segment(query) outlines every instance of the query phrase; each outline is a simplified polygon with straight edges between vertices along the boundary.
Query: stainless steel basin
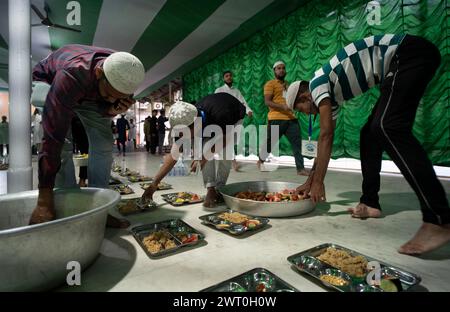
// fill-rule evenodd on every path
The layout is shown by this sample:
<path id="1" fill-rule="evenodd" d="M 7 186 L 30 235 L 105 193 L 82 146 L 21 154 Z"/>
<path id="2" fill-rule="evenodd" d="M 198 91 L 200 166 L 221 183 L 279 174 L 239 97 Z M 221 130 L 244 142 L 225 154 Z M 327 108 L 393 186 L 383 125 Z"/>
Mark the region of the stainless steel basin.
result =
<path id="1" fill-rule="evenodd" d="M 308 213 L 313 210 L 315 206 L 310 199 L 288 202 L 263 202 L 236 198 L 234 195 L 239 192 L 244 191 L 252 191 L 257 192 L 261 191 L 272 192 L 278 192 L 287 189 L 294 189 L 298 187 L 299 183 L 260 181 L 253 181 L 228 184 L 218 189 L 223 196 L 226 204 L 229 208 L 256 216 L 267 217 L 285 217 L 296 216 Z"/>
<path id="2" fill-rule="evenodd" d="M 66 282 L 66 277 L 69 272 L 66 265 L 71 261 L 79 261 L 82 270 L 88 267 L 95 259 L 99 251 L 104 235 L 106 221 L 108 210 L 116 205 L 120 198 L 119 194 L 113 190 L 90 188 L 68 189 L 55 191 L 55 203 L 57 219 L 50 222 L 29 226 L 28 222 L 37 200 L 38 191 L 32 191 L 0 196 L 0 291 L 34 291 L 51 289 Z"/>

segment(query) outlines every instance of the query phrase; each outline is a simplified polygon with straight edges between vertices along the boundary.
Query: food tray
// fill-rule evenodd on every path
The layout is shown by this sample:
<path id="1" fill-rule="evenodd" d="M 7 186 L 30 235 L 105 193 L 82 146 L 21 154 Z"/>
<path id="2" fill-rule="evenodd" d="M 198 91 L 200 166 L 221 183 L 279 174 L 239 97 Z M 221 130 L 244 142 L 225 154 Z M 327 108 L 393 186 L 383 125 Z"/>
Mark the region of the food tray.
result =
<path id="1" fill-rule="evenodd" d="M 152 181 L 153 178 L 151 177 L 139 175 L 130 175 L 129 177 L 128 175 L 128 179 L 131 183 L 140 182 Z"/>
<path id="2" fill-rule="evenodd" d="M 134 192 L 132 188 L 128 185 L 122 184 L 118 185 L 109 186 L 111 187 L 109 188 L 118 192 L 122 195 L 127 195 L 134 194 Z"/>
<path id="3" fill-rule="evenodd" d="M 119 175 L 124 177 L 133 176 L 140 176 L 140 173 L 137 171 L 132 171 L 127 168 L 126 168 L 125 172 L 120 171 Z"/>
<path id="4" fill-rule="evenodd" d="M 174 219 L 156 223 L 138 226 L 131 229 L 131 233 L 150 258 L 157 258 L 169 254 L 175 253 L 181 248 L 195 245 L 204 240 L 204 235 L 180 219 Z M 146 236 L 159 231 L 165 231 L 175 243 L 176 247 L 153 253 L 149 251 L 142 241 Z M 186 236 L 188 240 L 187 242 L 183 243 L 183 241 L 178 238 L 179 235 Z M 197 240 L 189 241 L 195 238 Z"/>
<path id="5" fill-rule="evenodd" d="M 398 291 L 405 291 L 421 282 L 421 278 L 414 274 L 403 270 L 357 252 L 335 244 L 330 243 L 326 243 L 288 257 L 288 261 L 295 266 L 298 271 L 306 273 L 321 282 L 326 286 L 338 291 L 345 292 L 381 292 L 386 291 L 379 287 L 369 285 L 366 280 L 367 274 L 362 277 L 354 276 L 348 274 L 316 258 L 324 253 L 329 246 L 336 249 L 345 251 L 352 256 L 362 256 L 369 262 L 376 261 L 380 264 L 381 272 L 381 280 L 386 279 L 390 279 L 396 287 Z M 328 283 L 320 279 L 320 275 L 330 275 L 335 276 L 347 281 L 347 285 L 339 286 Z"/>
<path id="6" fill-rule="evenodd" d="M 172 188 L 172 185 L 169 184 L 165 182 L 160 182 L 158 185 L 158 190 L 167 190 Z M 140 183 L 141 188 L 144 190 L 145 190 L 153 183 L 149 182 L 146 182 L 148 183 Z"/>
<path id="7" fill-rule="evenodd" d="M 290 285 L 274 274 L 263 268 L 256 268 L 247 272 L 202 290 L 200 292 L 299 292 L 297 289 Z"/>
<path id="8" fill-rule="evenodd" d="M 113 165 L 111 169 L 113 172 L 118 173 L 122 171 L 122 167 L 118 165 Z"/>
<path id="9" fill-rule="evenodd" d="M 109 181 L 109 185 L 118 185 L 123 183 L 119 180 L 115 178 L 111 177 L 110 177 Z"/>
<path id="10" fill-rule="evenodd" d="M 150 211 L 151 210 L 155 208 L 156 208 L 156 206 L 154 202 L 150 202 L 148 205 L 143 208 L 139 208 L 136 203 L 141 199 L 139 198 L 134 198 L 132 199 L 122 199 L 117 205 L 117 209 L 121 215 L 126 216 L 133 214 Z M 126 205 L 130 205 L 130 207 L 126 207 Z"/>
<path id="11" fill-rule="evenodd" d="M 197 200 L 187 200 L 183 202 L 176 202 L 176 200 L 179 196 L 179 194 L 183 193 L 185 194 L 194 195 L 194 193 L 188 192 L 176 192 L 178 193 L 173 193 L 163 194 L 160 196 L 164 199 L 163 200 L 169 203 L 174 206 L 180 206 L 185 205 L 198 203 L 203 202 L 204 198 L 203 196 L 199 196 L 199 199 Z"/>
<path id="12" fill-rule="evenodd" d="M 251 220 L 246 222 L 240 223 L 234 223 L 230 221 L 225 220 L 219 217 L 222 214 L 227 212 L 232 213 L 237 212 L 232 210 L 226 210 L 223 211 L 205 215 L 198 218 L 204 222 L 202 223 L 213 226 L 217 229 L 221 230 L 225 230 L 234 235 L 240 235 L 249 231 L 256 231 L 266 226 L 269 222 L 269 218 L 256 217 L 240 212 L 239 213 L 249 218 Z M 252 220 L 258 222 L 251 222 Z"/>

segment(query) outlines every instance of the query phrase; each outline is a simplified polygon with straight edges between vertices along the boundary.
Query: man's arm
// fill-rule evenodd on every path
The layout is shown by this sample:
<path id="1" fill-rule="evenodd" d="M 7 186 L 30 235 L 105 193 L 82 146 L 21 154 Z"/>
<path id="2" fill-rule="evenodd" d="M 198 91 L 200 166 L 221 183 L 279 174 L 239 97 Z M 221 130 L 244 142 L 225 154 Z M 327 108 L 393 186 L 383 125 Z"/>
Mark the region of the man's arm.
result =
<path id="1" fill-rule="evenodd" d="M 47 188 L 51 189 L 54 187 L 55 177 L 60 165 L 60 156 L 66 135 L 71 125 L 71 120 L 73 116 L 73 106 L 77 104 L 78 99 L 83 95 L 82 87 L 76 79 L 71 74 L 66 71 L 59 71 L 55 76 L 52 84 L 46 99 L 43 115 L 43 119 L 42 123 L 44 134 L 42 142 L 42 153 L 39 160 L 39 188 Z"/>
<path id="2" fill-rule="evenodd" d="M 320 133 L 318 143 L 318 154 L 315 160 L 315 169 L 312 178 L 311 191 L 310 195 L 313 202 L 317 202 L 325 200 L 324 180 L 331 155 L 334 133 L 335 122 L 332 119 L 332 106 L 330 98 L 325 98 L 319 103 L 320 119 Z"/>
<path id="3" fill-rule="evenodd" d="M 273 97 L 273 95 L 266 95 L 266 94 L 264 95 L 265 103 L 268 107 L 282 111 L 291 111 L 288 107 L 287 105 L 283 104 L 279 104 L 275 103 L 272 101 Z"/>

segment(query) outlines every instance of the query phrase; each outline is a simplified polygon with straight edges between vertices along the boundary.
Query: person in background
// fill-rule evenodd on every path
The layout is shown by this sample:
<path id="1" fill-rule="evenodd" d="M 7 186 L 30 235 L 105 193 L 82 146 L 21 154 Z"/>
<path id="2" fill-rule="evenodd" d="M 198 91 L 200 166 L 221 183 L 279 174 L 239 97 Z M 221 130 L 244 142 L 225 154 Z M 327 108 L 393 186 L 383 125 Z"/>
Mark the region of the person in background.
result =
<path id="1" fill-rule="evenodd" d="M 150 128 L 151 116 L 147 116 L 149 117 L 145 118 L 144 125 L 144 135 L 146 151 L 149 152 L 150 152 L 151 139 Z"/>
<path id="2" fill-rule="evenodd" d="M 85 128 L 89 141 L 88 178 L 90 187 L 108 188 L 112 162 L 112 147 L 111 119 L 116 115 L 125 113 L 134 102 L 133 94 L 145 78 L 145 70 L 141 61 L 132 54 L 99 47 L 76 44 L 69 44 L 58 49 L 39 62 L 33 69 L 33 81 L 31 103 L 37 107 L 43 107 L 43 123 L 44 134 L 38 166 L 39 182 L 39 193 L 36 206 L 30 219 L 30 225 L 54 220 L 56 216 L 53 187 L 69 188 L 77 186 L 73 160 L 72 144 L 65 144 L 73 116 L 78 115 Z M 108 215 L 107 226 L 124 228 L 129 226 L 129 221 Z"/>
<path id="3" fill-rule="evenodd" d="M 77 150 L 79 151 L 81 155 L 88 154 L 89 152 L 89 144 L 87 135 L 83 125 L 79 117 L 75 116 L 72 120 L 72 137 Z M 79 181 L 78 185 L 81 187 L 85 187 L 87 186 L 88 170 L 87 166 L 80 166 L 79 171 Z"/>
<path id="4" fill-rule="evenodd" d="M 39 110 L 36 108 L 34 111 L 32 118 L 32 122 L 33 140 L 33 146 L 35 146 L 36 153 L 38 156 L 40 151 L 42 140 L 43 135 L 42 120 L 42 116 Z"/>
<path id="5" fill-rule="evenodd" d="M 233 96 L 237 99 L 244 105 L 246 109 L 246 113 L 249 118 L 252 118 L 253 114 L 252 110 L 250 108 L 241 93 L 239 89 L 233 87 L 233 75 L 231 71 L 228 70 L 223 73 L 223 77 L 224 85 L 216 89 L 214 93 L 227 93 Z M 237 161 L 233 158 L 233 168 L 235 171 L 239 171 L 239 166 Z M 240 134 L 236 134 L 236 144 L 234 148 L 235 150 L 235 155 L 237 155 L 237 143 L 240 138 Z"/>
<path id="6" fill-rule="evenodd" d="M 268 81 L 264 87 L 264 94 L 265 102 L 269 109 L 268 118 L 267 139 L 267 143 L 261 147 L 260 152 L 259 159 L 257 163 L 258 168 L 261 169 L 261 166 L 265 161 L 271 151 L 272 144 L 273 145 L 280 139 L 271 137 L 271 127 L 274 126 L 279 127 L 279 136 L 286 136 L 291 145 L 295 160 L 296 167 L 298 175 L 308 175 L 309 171 L 305 169 L 301 148 L 301 135 L 299 123 L 292 110 L 286 104 L 286 95 L 288 84 L 285 80 L 286 73 L 285 64 L 281 61 L 277 61 L 273 66 L 273 68 L 275 79 Z"/>
<path id="7" fill-rule="evenodd" d="M 10 154 L 9 153 L 9 124 L 7 121 L 7 116 L 3 116 L 1 117 L 2 121 L 0 123 L 0 157 L 3 157 L 4 153 L 4 145 L 6 148 L 6 155 Z"/>
<path id="8" fill-rule="evenodd" d="M 176 127 L 188 127 L 191 134 L 191 139 L 195 136 L 201 138 L 203 145 L 211 140 L 215 141 L 223 139 L 222 149 L 225 149 L 227 145 L 235 142 L 227 142 L 226 130 L 227 126 L 237 126 L 245 116 L 245 106 L 234 97 L 226 93 L 218 93 L 209 95 L 201 99 L 194 105 L 180 101 L 176 102 L 170 109 L 169 116 L 169 121 L 172 129 Z M 195 171 L 199 162 L 202 169 L 203 180 L 207 193 L 203 205 L 206 208 L 214 208 L 222 199 L 217 189 L 226 184 L 231 168 L 231 159 L 226 159 L 226 154 L 224 150 L 216 150 L 213 146 L 210 150 L 205 151 L 211 154 L 218 153 L 223 153 L 223 159 L 216 163 L 215 159 L 206 160 L 204 153 L 201 161 L 192 161 L 191 171 Z M 172 146 L 171 153 L 165 156 L 163 164 L 155 176 L 151 185 L 144 193 L 142 199 L 152 198 L 153 194 L 157 189 L 159 182 L 168 174 L 178 161 L 180 155 L 179 151 L 181 147 L 177 141 Z M 211 134 L 207 134 L 203 137 L 205 127 L 215 125 L 221 128 L 224 135 L 220 138 L 211 137 Z M 201 132 L 195 135 L 194 122 L 198 116 L 202 121 L 202 129 L 197 129 Z"/>
<path id="9" fill-rule="evenodd" d="M 128 134 L 128 141 L 133 141 L 134 150 L 138 149 L 137 148 L 136 143 L 136 124 L 135 124 L 133 119 L 130 119 L 130 123 L 129 126 L 130 128 Z"/>
<path id="10" fill-rule="evenodd" d="M 156 153 L 156 149 L 158 145 L 158 135 L 157 126 L 158 120 L 156 116 L 157 116 L 157 110 L 152 110 L 152 115 L 150 119 L 150 150 L 151 154 L 155 154 Z"/>
<path id="11" fill-rule="evenodd" d="M 413 125 L 418 107 L 428 85 L 435 75 L 441 61 L 440 51 L 434 44 L 421 37 L 401 34 L 386 34 L 368 37 L 351 43 L 342 49 L 317 71 L 311 81 L 300 81 L 292 85 L 288 91 L 288 106 L 307 114 L 320 114 L 320 133 L 318 143 L 318 152 L 309 179 L 296 190 L 310 195 L 313 202 L 326 201 L 324 181 L 331 155 L 334 132 L 340 109 L 344 102 L 364 93 L 375 86 L 380 85 L 380 96 L 360 134 L 360 152 L 363 181 L 360 202 L 355 208 L 348 209 L 352 217 L 363 219 L 381 217 L 381 207 L 378 194 L 380 189 L 380 175 L 383 151 L 387 152 L 417 195 L 421 206 L 423 223 L 413 238 L 399 248 L 398 252 L 410 255 L 417 255 L 432 251 L 450 242 L 450 208 L 444 188 L 436 176 L 433 166 L 424 149 L 412 133 Z"/>
<path id="12" fill-rule="evenodd" d="M 162 155 L 163 153 L 163 149 L 165 137 L 166 129 L 165 122 L 169 120 L 168 119 L 165 115 L 165 111 L 164 109 L 160 111 L 160 115 L 157 119 L 157 123 L 158 141 L 158 151 L 159 155 Z"/>
<path id="13" fill-rule="evenodd" d="M 124 157 L 125 155 L 126 150 L 126 146 L 127 130 L 131 129 L 130 128 L 130 125 L 128 121 L 125 117 L 125 114 L 122 114 L 121 118 L 118 119 L 116 123 L 117 131 L 118 135 L 117 142 L 119 153 L 120 156 L 121 148 L 121 144 L 122 146 L 122 151 Z"/>

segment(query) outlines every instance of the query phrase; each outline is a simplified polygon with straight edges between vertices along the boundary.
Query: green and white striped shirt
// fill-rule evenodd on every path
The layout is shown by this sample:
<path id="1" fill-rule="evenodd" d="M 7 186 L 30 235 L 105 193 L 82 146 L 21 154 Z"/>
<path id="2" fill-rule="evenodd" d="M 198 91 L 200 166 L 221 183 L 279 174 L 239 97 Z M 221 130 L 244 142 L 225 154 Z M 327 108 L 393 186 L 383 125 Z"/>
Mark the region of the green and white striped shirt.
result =
<path id="1" fill-rule="evenodd" d="M 382 82 L 387 74 L 392 59 L 398 47 L 406 35 L 400 35 L 386 34 L 372 36 L 356 41 L 346 46 L 342 49 L 327 63 L 321 68 L 315 72 L 315 76 L 310 83 L 310 89 L 313 100 L 317 106 L 325 98 L 329 97 L 332 103 L 333 119 L 336 119 L 339 112 L 339 108 L 342 103 L 359 95 L 365 92 L 374 86 Z"/>

